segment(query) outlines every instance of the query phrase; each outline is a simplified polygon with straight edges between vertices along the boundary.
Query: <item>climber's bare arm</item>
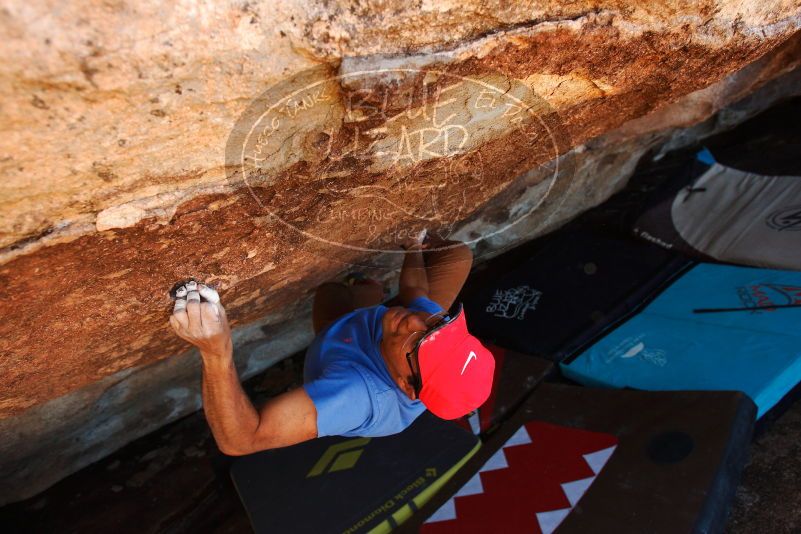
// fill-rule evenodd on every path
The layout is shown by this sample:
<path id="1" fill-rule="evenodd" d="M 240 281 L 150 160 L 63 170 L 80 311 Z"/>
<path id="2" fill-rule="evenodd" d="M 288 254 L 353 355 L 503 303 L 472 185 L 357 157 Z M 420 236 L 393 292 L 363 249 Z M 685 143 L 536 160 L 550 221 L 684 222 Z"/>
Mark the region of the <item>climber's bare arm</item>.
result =
<path id="1" fill-rule="evenodd" d="M 222 452 L 229 455 L 243 455 L 266 449 L 291 445 L 317 436 L 316 409 L 304 389 L 300 388 L 271 399 L 258 412 L 243 390 L 234 364 L 230 328 L 223 308 L 215 291 L 202 285 L 195 291 L 188 291 L 185 300 L 178 298 L 170 322 L 177 335 L 199 348 L 202 359 L 202 391 L 204 411 L 216 441 Z M 207 301 L 201 303 L 200 294 Z"/>
<path id="2" fill-rule="evenodd" d="M 408 306 L 414 299 L 422 296 L 427 298 L 429 291 L 428 282 L 422 250 L 425 248 L 422 241 L 424 234 L 418 238 L 408 240 L 401 245 L 406 251 L 399 279 L 399 298 L 403 306 Z"/>
<path id="3" fill-rule="evenodd" d="M 311 399 L 302 387 L 270 399 L 258 412 L 242 389 L 232 359 L 226 360 L 203 357 L 203 403 L 206 416 L 220 450 L 228 455 L 239 456 L 273 448 L 288 446 L 317 437 L 316 410 Z"/>

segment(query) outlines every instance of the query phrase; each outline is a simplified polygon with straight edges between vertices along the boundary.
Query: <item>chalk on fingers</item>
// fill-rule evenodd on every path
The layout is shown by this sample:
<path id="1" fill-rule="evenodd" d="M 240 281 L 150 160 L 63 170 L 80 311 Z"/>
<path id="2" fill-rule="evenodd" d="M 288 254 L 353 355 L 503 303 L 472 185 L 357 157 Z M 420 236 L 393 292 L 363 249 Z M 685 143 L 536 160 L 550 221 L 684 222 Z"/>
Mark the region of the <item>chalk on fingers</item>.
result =
<path id="1" fill-rule="evenodd" d="M 200 293 L 196 290 L 189 290 L 187 296 L 187 302 L 200 302 L 201 298 Z"/>
<path id="2" fill-rule="evenodd" d="M 219 294 L 212 288 L 203 284 L 199 284 L 199 295 L 207 301 L 211 303 L 218 304 L 220 300 Z"/>
<path id="3" fill-rule="evenodd" d="M 187 304 L 187 300 L 183 298 L 176 298 L 174 305 L 173 313 L 177 313 L 180 312 L 185 311 Z"/>
<path id="4" fill-rule="evenodd" d="M 185 286 L 182 285 L 175 290 L 175 298 L 181 299 L 186 298 L 188 291 Z"/>
<path id="5" fill-rule="evenodd" d="M 194 280 L 190 280 L 186 282 L 185 286 L 187 290 L 187 291 L 191 292 L 193 291 L 197 291 L 198 287 L 198 283 Z"/>
<path id="6" fill-rule="evenodd" d="M 201 316 L 203 320 L 204 324 L 206 324 L 210 321 L 218 322 L 221 320 L 220 313 L 220 306 L 214 303 L 209 302 L 201 304 Z"/>

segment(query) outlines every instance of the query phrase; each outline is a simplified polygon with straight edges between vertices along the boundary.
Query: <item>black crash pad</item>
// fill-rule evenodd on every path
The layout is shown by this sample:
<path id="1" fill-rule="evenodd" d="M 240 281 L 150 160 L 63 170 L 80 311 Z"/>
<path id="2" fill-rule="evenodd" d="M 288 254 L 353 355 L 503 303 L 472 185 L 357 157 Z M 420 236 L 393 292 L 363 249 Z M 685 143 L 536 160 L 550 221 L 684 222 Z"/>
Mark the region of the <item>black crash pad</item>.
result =
<path id="1" fill-rule="evenodd" d="M 239 458 L 231 466 L 231 476 L 256 533 L 269 532 L 317 533 L 338 532 L 367 532 L 377 527 L 385 532 L 407 518 L 433 494 L 480 446 L 478 438 L 452 422 L 444 421 L 425 411 L 407 430 L 395 435 L 378 438 L 358 438 L 328 437 L 309 441 L 295 446 L 267 451 Z"/>
<path id="2" fill-rule="evenodd" d="M 597 532 L 636 533 L 721 532 L 745 461 L 753 429 L 755 405 L 740 392 L 647 392 L 628 390 L 603 390 L 543 383 L 512 418 L 486 442 L 480 451 L 409 521 L 399 529 L 403 532 L 416 532 L 422 525 L 422 533 L 455 532 L 551 532 L 558 526 L 558 534 Z"/>
<path id="3" fill-rule="evenodd" d="M 551 236 L 544 247 L 513 269 L 503 273 L 479 290 L 470 294 L 464 303 L 469 330 L 480 338 L 512 350 L 560 361 L 581 339 L 591 339 L 640 305 L 669 279 L 689 264 L 687 260 L 661 248 L 626 236 L 619 236 L 578 225 L 572 225 Z"/>

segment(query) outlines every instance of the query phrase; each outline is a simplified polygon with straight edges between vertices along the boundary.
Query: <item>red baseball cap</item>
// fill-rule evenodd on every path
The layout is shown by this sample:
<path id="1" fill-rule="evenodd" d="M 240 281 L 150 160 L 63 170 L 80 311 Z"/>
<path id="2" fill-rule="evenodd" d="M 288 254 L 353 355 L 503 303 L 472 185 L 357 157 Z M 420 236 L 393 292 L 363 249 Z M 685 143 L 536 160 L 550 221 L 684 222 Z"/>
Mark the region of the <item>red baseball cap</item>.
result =
<path id="1" fill-rule="evenodd" d="M 490 395 L 494 374 L 495 362 L 492 353 L 482 345 L 480 341 L 468 332 L 464 313 L 461 307 L 456 314 L 427 334 L 418 346 L 418 364 L 422 383 L 419 398 L 432 413 L 443 419 L 454 419 L 464 416 L 482 405 Z"/>

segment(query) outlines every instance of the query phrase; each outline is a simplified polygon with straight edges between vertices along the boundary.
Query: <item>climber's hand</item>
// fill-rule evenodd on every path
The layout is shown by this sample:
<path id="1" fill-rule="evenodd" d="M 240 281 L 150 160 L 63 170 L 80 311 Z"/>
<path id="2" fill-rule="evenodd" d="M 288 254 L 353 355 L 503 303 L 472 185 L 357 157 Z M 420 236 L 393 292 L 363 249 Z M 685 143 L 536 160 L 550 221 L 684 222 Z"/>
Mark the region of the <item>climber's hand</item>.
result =
<path id="1" fill-rule="evenodd" d="M 414 234 L 406 236 L 406 238 L 401 240 L 399 244 L 400 248 L 408 251 L 419 247 L 421 249 L 427 249 L 429 245 L 427 233 L 427 229 L 424 229 Z"/>
<path id="2" fill-rule="evenodd" d="M 232 346 L 230 329 L 224 309 L 220 302 L 219 296 L 215 290 L 207 286 L 193 282 L 189 282 L 176 291 L 176 299 L 173 313 L 170 319 L 170 324 L 177 335 L 197 347 L 200 351 L 202 356 L 217 358 L 232 357 Z"/>

